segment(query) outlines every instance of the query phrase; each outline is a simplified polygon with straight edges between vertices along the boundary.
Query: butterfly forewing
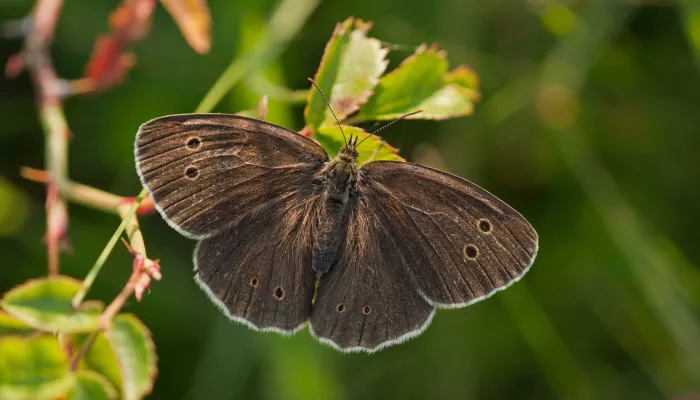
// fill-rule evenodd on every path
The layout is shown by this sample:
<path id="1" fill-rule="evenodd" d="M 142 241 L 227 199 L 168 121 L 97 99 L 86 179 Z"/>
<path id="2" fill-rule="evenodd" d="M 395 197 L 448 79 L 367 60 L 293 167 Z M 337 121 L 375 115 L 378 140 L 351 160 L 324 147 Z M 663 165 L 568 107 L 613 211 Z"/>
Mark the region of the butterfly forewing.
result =
<path id="1" fill-rule="evenodd" d="M 392 234 L 393 241 L 399 249 L 402 259 L 393 261 L 401 264 L 411 276 L 416 288 L 430 303 L 440 307 L 458 307 L 470 304 L 506 287 L 521 277 L 534 261 L 538 245 L 537 233 L 523 217 L 499 199 L 470 182 L 453 175 L 416 164 L 385 161 L 367 163 L 360 168 L 359 191 L 371 210 L 374 219 Z"/>
<path id="2" fill-rule="evenodd" d="M 309 185 L 313 175 L 328 159 L 326 152 L 314 142 L 287 129 L 261 121 L 231 115 L 217 114 L 189 114 L 168 116 L 152 120 L 141 126 L 137 135 L 135 148 L 137 169 L 143 183 L 149 190 L 158 209 L 170 225 L 186 236 L 197 238 L 203 238 L 219 232 L 249 212 L 291 190 L 297 190 Z M 289 187 L 288 180 L 298 183 L 298 187 Z"/>

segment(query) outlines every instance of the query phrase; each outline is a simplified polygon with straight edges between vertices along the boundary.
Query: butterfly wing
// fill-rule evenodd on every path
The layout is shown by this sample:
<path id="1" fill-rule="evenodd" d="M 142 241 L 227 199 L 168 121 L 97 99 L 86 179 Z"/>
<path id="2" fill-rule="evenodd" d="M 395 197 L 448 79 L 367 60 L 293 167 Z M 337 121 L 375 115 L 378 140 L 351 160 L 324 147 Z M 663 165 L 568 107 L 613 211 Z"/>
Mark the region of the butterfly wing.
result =
<path id="1" fill-rule="evenodd" d="M 313 224 L 316 207 L 320 197 L 307 188 L 276 200 L 262 213 L 250 213 L 232 228 L 200 241 L 195 251 L 196 281 L 229 318 L 242 322 L 256 329 L 292 333 L 301 328 L 310 316 L 314 291 L 315 275 L 311 268 Z"/>
<path id="2" fill-rule="evenodd" d="M 518 280 L 532 266 L 538 247 L 538 236 L 530 224 L 517 212 L 487 191 L 457 176 L 416 164 L 385 161 L 364 164 L 360 169 L 359 187 L 362 195 L 373 208 L 378 219 L 392 232 L 394 240 L 407 262 L 405 266 L 423 297 L 435 306 L 446 308 L 462 307 L 482 299 Z"/>
<path id="3" fill-rule="evenodd" d="M 311 318 L 311 333 L 321 341 L 343 351 L 361 351 L 372 352 L 389 345 L 401 342 L 421 333 L 429 323 L 434 313 L 434 307 L 424 300 L 415 288 L 405 268 L 406 262 L 393 234 L 376 216 L 374 208 L 366 199 L 362 199 L 350 210 L 343 246 L 337 262 L 320 280 Z"/>
<path id="4" fill-rule="evenodd" d="M 466 306 L 506 287 L 521 277 L 533 262 L 537 248 L 537 234 L 522 216 L 491 194 L 471 183 L 456 176 L 415 164 L 385 161 L 377 161 L 361 165 L 358 183 L 359 196 L 349 216 L 345 244 L 337 262 L 320 281 L 311 319 L 311 332 L 322 340 L 343 351 L 373 351 L 420 334 L 430 322 L 435 307 L 448 308 Z"/>
<path id="5" fill-rule="evenodd" d="M 259 329 L 293 332 L 308 319 L 312 302 L 314 277 L 311 268 L 312 228 L 312 210 L 319 196 L 319 189 L 313 183 L 314 175 L 328 159 L 326 152 L 314 142 L 289 130 L 264 122 L 236 116 L 219 114 L 192 114 L 161 117 L 143 124 L 137 135 L 135 149 L 138 174 L 152 196 L 158 210 L 171 226 L 186 236 L 200 240 L 195 251 L 196 280 L 229 317 Z"/>
<path id="6" fill-rule="evenodd" d="M 232 115 L 218 114 L 183 114 L 157 118 L 142 125 L 136 137 L 135 151 L 137 170 L 143 184 L 148 188 L 157 208 L 166 221 L 180 233 L 191 238 L 202 239 L 222 231 L 252 210 L 258 209 L 293 190 L 297 190 L 310 184 L 313 176 L 328 159 L 327 153 L 316 143 L 287 129 L 261 121 Z"/>

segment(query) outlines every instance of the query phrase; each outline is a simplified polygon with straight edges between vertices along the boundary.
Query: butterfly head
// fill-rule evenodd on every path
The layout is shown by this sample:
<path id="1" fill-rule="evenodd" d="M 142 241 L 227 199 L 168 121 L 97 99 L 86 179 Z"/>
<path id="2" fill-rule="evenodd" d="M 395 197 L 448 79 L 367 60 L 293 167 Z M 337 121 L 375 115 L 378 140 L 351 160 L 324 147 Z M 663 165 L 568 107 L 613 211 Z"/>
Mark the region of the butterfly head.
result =
<path id="1" fill-rule="evenodd" d="M 349 162 L 356 162 L 358 158 L 357 145 L 357 136 L 350 138 L 346 145 L 339 150 L 338 157 L 343 160 Z"/>

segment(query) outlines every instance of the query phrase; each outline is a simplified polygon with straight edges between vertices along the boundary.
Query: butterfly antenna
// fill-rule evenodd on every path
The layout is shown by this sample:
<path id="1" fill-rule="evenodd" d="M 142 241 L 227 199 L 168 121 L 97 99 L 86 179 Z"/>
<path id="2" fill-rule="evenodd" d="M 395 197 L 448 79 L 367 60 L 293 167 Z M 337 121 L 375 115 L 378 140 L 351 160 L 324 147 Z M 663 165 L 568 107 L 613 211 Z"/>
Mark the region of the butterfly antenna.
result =
<path id="1" fill-rule="evenodd" d="M 341 125 L 324 93 L 323 92 L 314 80 L 310 78 L 307 79 L 316 87 L 316 89 L 319 91 L 323 98 L 328 108 L 331 112 L 342 134 L 346 148 L 348 145 L 348 143 L 344 134 L 344 132 Z"/>
<path id="2" fill-rule="evenodd" d="M 359 146 L 362 142 L 373 136 L 378 132 L 405 118 L 422 112 L 424 110 L 418 110 L 413 112 L 402 115 L 391 122 L 381 127 L 375 131 L 371 133 L 356 145 Z"/>

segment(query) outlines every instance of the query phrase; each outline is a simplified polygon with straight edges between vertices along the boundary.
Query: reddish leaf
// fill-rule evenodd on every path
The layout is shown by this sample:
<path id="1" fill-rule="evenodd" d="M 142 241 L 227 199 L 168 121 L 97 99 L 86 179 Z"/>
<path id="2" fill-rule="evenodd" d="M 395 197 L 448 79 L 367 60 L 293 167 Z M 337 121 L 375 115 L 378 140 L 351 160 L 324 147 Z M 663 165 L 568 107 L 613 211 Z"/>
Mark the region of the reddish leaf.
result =
<path id="1" fill-rule="evenodd" d="M 183 35 L 192 48 L 199 53 L 207 53 L 211 45 L 210 33 L 211 17 L 206 0 L 161 0 L 162 4 L 169 12 L 179 27 Z"/>

